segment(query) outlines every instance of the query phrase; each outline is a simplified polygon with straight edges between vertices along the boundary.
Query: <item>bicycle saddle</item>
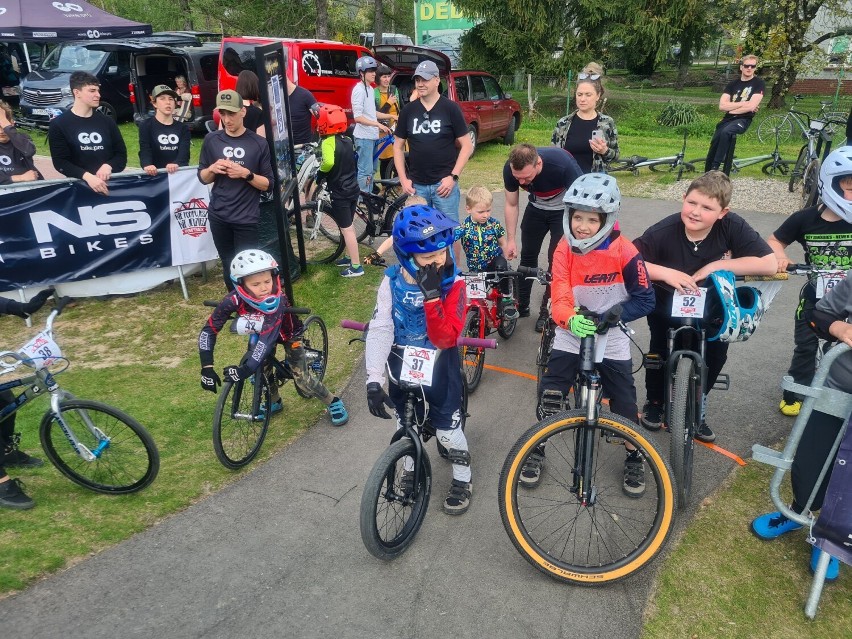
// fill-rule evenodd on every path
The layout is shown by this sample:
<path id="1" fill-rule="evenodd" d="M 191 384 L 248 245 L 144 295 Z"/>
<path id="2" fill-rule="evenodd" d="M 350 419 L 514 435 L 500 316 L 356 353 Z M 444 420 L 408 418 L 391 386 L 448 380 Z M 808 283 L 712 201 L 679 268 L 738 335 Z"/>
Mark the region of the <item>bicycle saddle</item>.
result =
<path id="1" fill-rule="evenodd" d="M 649 158 L 642 156 L 634 155 L 627 158 L 627 162 L 631 164 L 638 164 L 644 162 L 646 162 Z"/>

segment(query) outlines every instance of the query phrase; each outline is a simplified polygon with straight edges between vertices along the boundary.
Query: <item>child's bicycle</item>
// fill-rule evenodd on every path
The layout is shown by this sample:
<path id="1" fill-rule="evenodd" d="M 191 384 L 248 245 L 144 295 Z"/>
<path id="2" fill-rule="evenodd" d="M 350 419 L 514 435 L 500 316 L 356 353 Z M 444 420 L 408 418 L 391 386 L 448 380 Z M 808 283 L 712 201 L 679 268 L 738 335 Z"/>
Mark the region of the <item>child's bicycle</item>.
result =
<path id="1" fill-rule="evenodd" d="M 50 462 L 64 475 L 76 484 L 96 492 L 114 495 L 131 493 L 141 490 L 153 482 L 159 471 L 159 454 L 153 439 L 146 429 L 130 416 L 115 408 L 99 402 L 80 399 L 60 387 L 55 377 L 70 365 L 54 340 L 53 323 L 70 299 L 60 298 L 46 320 L 45 328 L 17 351 L 0 351 L 0 377 L 26 370 L 24 377 L 0 383 L 0 391 L 23 387 L 15 402 L 0 411 L 0 422 L 15 413 L 35 398 L 47 392 L 50 396 L 50 407 L 41 420 L 40 438 L 43 449 Z"/>
<path id="2" fill-rule="evenodd" d="M 547 319 L 543 328 L 536 357 L 536 388 L 538 389 L 549 361 L 556 332 L 556 324 L 553 320 L 550 314 L 550 307 L 548 303 L 548 314 Z M 518 273 L 526 278 L 535 280 L 542 285 L 547 286 L 550 282 L 551 278 L 551 274 L 545 270 L 537 267 L 533 267 L 519 266 L 517 269 Z"/>
<path id="3" fill-rule="evenodd" d="M 517 318 L 506 319 L 502 304 L 504 296 L 498 288 L 502 278 L 511 278 L 512 290 L 516 290 L 514 282 L 519 273 L 515 271 L 493 271 L 460 273 L 466 282 L 468 305 L 466 310 L 462 336 L 482 339 L 496 330 L 503 339 L 510 339 L 516 328 Z M 462 346 L 459 350 L 467 390 L 470 394 L 477 388 L 482 376 L 485 358 L 485 349 L 481 347 Z M 516 307 L 517 302 L 511 294 L 512 300 Z"/>
<path id="4" fill-rule="evenodd" d="M 213 419 L 213 446 L 217 459 L 228 469 L 239 469 L 253 460 L 258 453 L 266 436 L 272 411 L 272 388 L 282 387 L 294 375 L 287 360 L 280 360 L 271 352 L 265 361 L 251 377 L 235 382 L 225 381 L 220 391 Z M 310 371 L 320 380 L 324 379 L 328 358 L 328 335 L 326 327 L 321 317 L 312 314 L 309 308 L 288 307 L 283 312 L 310 316 L 304 321 L 301 333 L 297 336 L 303 347 Z M 249 321 L 237 328 L 238 333 L 249 335 L 247 352 L 242 361 L 246 360 L 258 341 L 257 328 Z M 205 301 L 204 306 L 216 307 L 219 302 Z M 301 397 L 309 398 L 297 385 L 296 390 Z"/>
<path id="5" fill-rule="evenodd" d="M 596 334 L 580 341 L 580 368 L 574 386 L 578 404 L 576 410 L 568 410 L 564 401 L 545 407 L 550 411 L 561 411 L 536 424 L 520 437 L 507 456 L 500 475 L 499 494 L 500 513 L 506 531 L 519 553 L 536 568 L 555 579 L 579 585 L 595 585 L 614 582 L 627 577 L 647 565 L 663 548 L 673 528 L 677 507 L 677 497 L 671 472 L 666 461 L 635 425 L 624 418 L 603 410 L 600 404 L 601 383 L 595 362 Z M 639 451 L 645 463 L 645 493 L 638 497 L 625 495 L 622 489 L 627 441 Z M 547 455 L 539 484 L 533 488 L 522 486 L 521 475 L 524 465 L 546 445 Z M 602 334 L 608 329 L 604 323 L 597 331 Z M 631 330 L 619 322 L 621 330 Z"/>
<path id="6" fill-rule="evenodd" d="M 428 417 L 428 407 L 421 422 L 417 417 L 418 406 L 423 403 L 421 383 L 431 382 L 431 367 L 423 363 L 434 358 L 434 350 L 408 347 L 400 354 L 395 346 L 393 352 L 403 360 L 401 377 L 425 380 L 421 382 L 394 379 L 388 366 L 388 375 L 406 394 L 404 409 L 400 416 L 401 428 L 397 429 L 391 439 L 391 443 L 375 463 L 365 484 L 360 507 L 360 530 L 364 545 L 374 557 L 384 560 L 391 560 L 405 552 L 418 532 L 428 508 L 432 483 L 431 463 L 423 445 L 437 434 Z M 496 348 L 496 340 L 460 337 L 456 345 Z M 341 320 L 341 327 L 365 332 L 369 325 L 348 320 Z"/>

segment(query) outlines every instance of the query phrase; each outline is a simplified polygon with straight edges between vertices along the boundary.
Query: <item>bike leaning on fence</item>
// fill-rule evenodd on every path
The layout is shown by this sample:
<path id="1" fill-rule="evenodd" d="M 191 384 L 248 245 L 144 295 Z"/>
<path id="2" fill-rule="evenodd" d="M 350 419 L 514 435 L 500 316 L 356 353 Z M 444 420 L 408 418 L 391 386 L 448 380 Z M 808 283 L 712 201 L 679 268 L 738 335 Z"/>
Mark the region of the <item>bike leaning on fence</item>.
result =
<path id="1" fill-rule="evenodd" d="M 46 320 L 45 328 L 18 350 L 0 352 L 0 391 L 22 388 L 15 401 L 0 412 L 0 420 L 7 418 L 42 394 L 50 393 L 50 407 L 42 418 L 39 431 L 41 444 L 48 459 L 62 474 L 75 483 L 92 491 L 114 495 L 137 492 L 151 484 L 158 474 L 160 461 L 158 450 L 149 432 L 133 418 L 114 407 L 95 401 L 79 399 L 59 386 L 56 376 L 68 368 L 69 362 L 54 339 L 53 322 L 70 299 L 60 298 Z M 18 378 L 5 381 L 14 375 Z"/>

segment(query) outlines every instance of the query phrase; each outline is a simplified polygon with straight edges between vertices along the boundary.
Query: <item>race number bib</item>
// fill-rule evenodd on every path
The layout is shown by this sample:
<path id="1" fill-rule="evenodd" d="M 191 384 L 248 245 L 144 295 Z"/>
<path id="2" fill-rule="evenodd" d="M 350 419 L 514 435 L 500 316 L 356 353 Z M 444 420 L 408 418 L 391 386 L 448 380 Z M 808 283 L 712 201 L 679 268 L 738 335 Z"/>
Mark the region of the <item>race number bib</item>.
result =
<path id="1" fill-rule="evenodd" d="M 672 317 L 692 317 L 703 318 L 706 299 L 708 289 L 702 287 L 696 291 L 692 291 L 682 294 L 675 292 L 673 297 L 672 312 Z"/>
<path id="2" fill-rule="evenodd" d="M 258 313 L 259 314 L 244 315 L 239 317 L 236 321 L 236 333 L 242 335 L 247 335 L 255 333 L 260 333 L 263 323 L 263 315 Z"/>
<path id="3" fill-rule="evenodd" d="M 61 357 L 61 350 L 54 340 L 45 332 L 41 332 L 32 339 L 20 349 L 20 353 L 31 360 L 32 365 L 37 369 L 41 369 L 50 366 L 57 358 Z"/>
<path id="4" fill-rule="evenodd" d="M 471 275 L 465 276 L 466 290 L 468 299 L 485 299 L 487 296 L 487 290 L 485 278 L 485 275 Z"/>
<path id="5" fill-rule="evenodd" d="M 833 271 L 831 272 L 826 272 L 818 273 L 816 285 L 816 298 L 820 299 L 825 296 L 828 292 L 843 280 L 846 276 L 846 271 Z"/>
<path id="6" fill-rule="evenodd" d="M 406 346 L 403 353 L 403 361 L 400 376 L 400 380 L 424 386 L 431 386 L 432 382 L 434 363 L 438 354 L 438 350 L 411 346 Z"/>

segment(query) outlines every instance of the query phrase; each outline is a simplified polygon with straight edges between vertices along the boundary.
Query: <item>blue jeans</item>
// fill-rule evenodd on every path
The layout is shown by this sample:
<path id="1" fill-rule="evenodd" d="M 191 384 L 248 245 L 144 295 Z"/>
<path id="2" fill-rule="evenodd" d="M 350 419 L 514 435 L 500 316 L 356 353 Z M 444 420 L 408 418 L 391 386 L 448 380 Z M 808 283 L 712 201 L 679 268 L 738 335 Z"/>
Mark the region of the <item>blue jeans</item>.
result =
<path id="1" fill-rule="evenodd" d="M 373 180 L 377 167 L 377 160 L 373 160 L 377 141 L 379 140 L 354 138 L 354 146 L 358 158 L 357 163 L 357 180 L 361 191 L 371 192 L 372 188 Z"/>
<path id="2" fill-rule="evenodd" d="M 426 200 L 428 205 L 443 212 L 447 217 L 458 223 L 459 219 L 460 189 L 457 183 L 455 183 L 450 193 L 446 197 L 442 197 L 437 194 L 437 190 L 441 182 L 431 185 L 413 184 L 416 194 Z"/>

